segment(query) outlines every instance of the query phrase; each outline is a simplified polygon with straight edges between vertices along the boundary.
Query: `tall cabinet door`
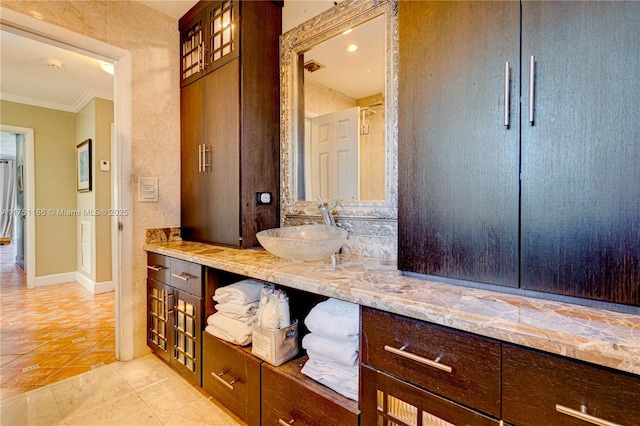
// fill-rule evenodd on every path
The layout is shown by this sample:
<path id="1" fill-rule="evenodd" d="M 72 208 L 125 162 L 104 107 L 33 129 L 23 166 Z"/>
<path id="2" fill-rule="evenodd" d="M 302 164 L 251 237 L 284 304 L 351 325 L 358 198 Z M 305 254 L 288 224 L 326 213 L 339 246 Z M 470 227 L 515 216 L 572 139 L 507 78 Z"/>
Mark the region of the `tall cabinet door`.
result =
<path id="1" fill-rule="evenodd" d="M 202 153 L 202 148 L 207 142 L 205 123 L 205 100 L 204 96 L 205 78 L 202 78 L 181 89 L 181 227 L 182 237 L 187 240 L 205 240 L 206 233 L 201 224 L 206 223 L 207 209 L 206 201 L 208 192 L 205 187 L 206 183 L 204 176 Z"/>
<path id="2" fill-rule="evenodd" d="M 204 240 L 235 246 L 239 246 L 240 230 L 240 172 L 239 168 L 240 156 L 239 136 L 240 128 L 240 88 L 239 84 L 240 72 L 239 66 L 240 60 L 236 59 L 222 66 L 208 75 L 206 88 L 207 116 L 206 123 L 207 133 L 206 174 L 208 193 L 206 200 L 207 207 L 206 236 Z"/>
<path id="3" fill-rule="evenodd" d="M 519 21 L 520 7 L 518 2 L 445 1 L 441 2 L 401 1 L 399 5 L 399 199 L 399 269 L 425 274 L 511 286 L 518 286 L 519 145 L 518 100 Z M 510 125 L 505 127 L 505 78 L 510 79 Z M 505 62 L 510 65 L 505 77 Z"/>
<path id="4" fill-rule="evenodd" d="M 622 303 L 640 305 L 640 115 L 640 29 L 640 2 L 628 1 L 541 2 L 525 1 L 522 5 L 523 108 L 522 113 L 522 288 Z M 533 125 L 529 121 L 529 62 L 532 55 L 535 59 L 533 108 Z"/>

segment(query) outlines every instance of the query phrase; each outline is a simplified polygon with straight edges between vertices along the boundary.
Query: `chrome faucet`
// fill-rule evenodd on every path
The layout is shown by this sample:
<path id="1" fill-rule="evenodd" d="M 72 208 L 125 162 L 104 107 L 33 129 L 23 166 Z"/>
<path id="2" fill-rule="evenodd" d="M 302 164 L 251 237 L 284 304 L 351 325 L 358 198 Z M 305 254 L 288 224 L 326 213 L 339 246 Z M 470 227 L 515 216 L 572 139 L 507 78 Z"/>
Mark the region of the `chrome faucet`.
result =
<path id="1" fill-rule="evenodd" d="M 337 226 L 337 225 L 333 216 L 332 211 L 338 204 L 338 200 L 331 204 L 325 204 L 320 196 L 318 196 L 319 206 L 318 208 L 323 218 L 324 223 L 329 226 Z"/>

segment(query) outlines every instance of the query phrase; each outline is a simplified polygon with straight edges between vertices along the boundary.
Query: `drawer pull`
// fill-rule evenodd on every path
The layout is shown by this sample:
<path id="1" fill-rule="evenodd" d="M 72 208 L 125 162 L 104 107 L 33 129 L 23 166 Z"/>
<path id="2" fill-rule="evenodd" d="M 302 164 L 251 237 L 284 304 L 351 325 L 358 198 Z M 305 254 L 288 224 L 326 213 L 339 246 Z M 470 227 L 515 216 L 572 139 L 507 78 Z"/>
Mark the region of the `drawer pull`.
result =
<path id="1" fill-rule="evenodd" d="M 434 360 L 430 360 L 416 355 L 405 351 L 408 346 L 406 345 L 398 349 L 387 345 L 384 345 L 384 350 L 392 353 L 412 360 L 441 370 L 450 373 L 452 372 L 452 367 L 444 364 L 440 363 L 442 356 L 440 356 Z"/>
<path id="2" fill-rule="evenodd" d="M 604 426 L 619 426 L 621 425 L 611 422 L 607 421 L 603 419 L 587 414 L 587 407 L 581 404 L 580 411 L 576 410 L 563 406 L 557 403 L 555 407 L 558 412 L 563 414 L 571 416 L 592 424 Z"/>
<path id="3" fill-rule="evenodd" d="M 187 281 L 190 279 L 193 279 L 198 278 L 198 277 L 191 275 L 185 272 L 183 272 L 179 274 L 173 274 L 172 272 L 171 276 L 179 279 L 186 282 Z"/>
<path id="4" fill-rule="evenodd" d="M 293 419 L 289 422 L 287 422 L 281 419 L 279 419 L 278 423 L 283 426 L 288 426 L 292 425 L 295 421 L 295 419 Z"/>
<path id="5" fill-rule="evenodd" d="M 159 272 L 165 269 L 167 269 L 167 267 L 160 265 L 147 265 L 147 268 L 155 272 Z"/>
<path id="6" fill-rule="evenodd" d="M 225 381 L 222 377 L 226 372 L 227 371 L 216 374 L 212 372 L 211 375 L 222 384 L 232 391 L 236 388 L 232 385 L 237 382 L 237 379 L 232 380 L 234 381 L 229 382 Z"/>

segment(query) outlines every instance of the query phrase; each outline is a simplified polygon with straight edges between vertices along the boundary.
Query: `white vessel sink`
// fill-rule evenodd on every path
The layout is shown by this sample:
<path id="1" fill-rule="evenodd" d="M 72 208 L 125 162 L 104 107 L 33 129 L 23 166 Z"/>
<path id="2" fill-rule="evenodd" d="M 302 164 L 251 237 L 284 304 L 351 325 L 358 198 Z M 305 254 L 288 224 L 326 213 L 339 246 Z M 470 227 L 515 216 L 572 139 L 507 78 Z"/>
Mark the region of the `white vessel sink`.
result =
<path id="1" fill-rule="evenodd" d="M 265 249 L 276 256 L 293 260 L 311 261 L 325 259 L 338 251 L 346 240 L 348 232 L 342 228 L 325 225 L 303 225 L 296 226 L 277 228 L 261 231 L 256 234 L 258 240 Z"/>

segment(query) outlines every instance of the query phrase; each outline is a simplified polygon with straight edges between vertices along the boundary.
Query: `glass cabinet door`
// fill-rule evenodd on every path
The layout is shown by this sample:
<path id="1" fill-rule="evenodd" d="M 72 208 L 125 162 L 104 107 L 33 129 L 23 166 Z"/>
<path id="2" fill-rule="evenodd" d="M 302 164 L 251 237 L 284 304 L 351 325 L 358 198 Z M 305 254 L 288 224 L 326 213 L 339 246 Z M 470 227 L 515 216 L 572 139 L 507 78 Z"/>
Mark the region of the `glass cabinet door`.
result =
<path id="1" fill-rule="evenodd" d="M 175 367 L 196 384 L 200 385 L 201 353 L 201 321 L 202 315 L 203 299 L 175 289 L 171 289 L 175 292 L 174 306 L 172 307 L 173 331 L 173 343 L 171 351 L 171 364 Z"/>
<path id="2" fill-rule="evenodd" d="M 147 334 L 147 342 L 149 347 L 153 350 L 161 357 L 169 362 L 169 314 L 170 296 L 169 287 L 152 279 L 147 279 L 147 297 L 148 301 Z"/>

